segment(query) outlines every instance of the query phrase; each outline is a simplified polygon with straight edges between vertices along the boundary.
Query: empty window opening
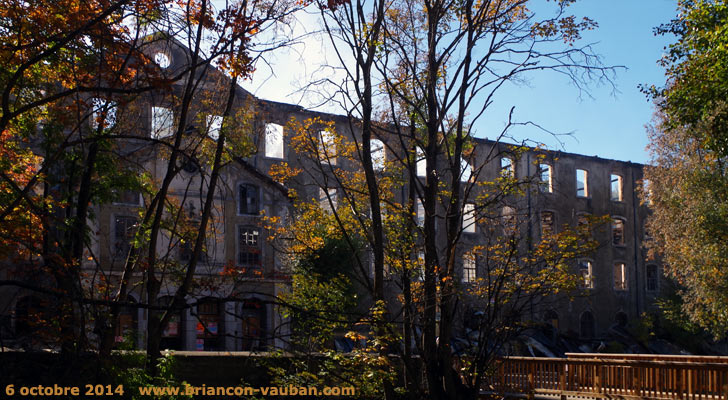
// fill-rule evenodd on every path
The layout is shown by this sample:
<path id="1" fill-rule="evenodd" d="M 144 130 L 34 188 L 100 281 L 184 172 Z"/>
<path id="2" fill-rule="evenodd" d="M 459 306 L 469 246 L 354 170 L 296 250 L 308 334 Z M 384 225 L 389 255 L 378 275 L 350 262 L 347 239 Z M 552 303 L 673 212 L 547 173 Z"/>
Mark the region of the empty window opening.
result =
<path id="1" fill-rule="evenodd" d="M 511 178 L 515 177 L 515 171 L 513 159 L 509 157 L 503 157 L 500 159 L 501 167 L 500 165 L 501 176 Z"/>
<path id="2" fill-rule="evenodd" d="M 378 172 L 384 170 L 385 166 L 386 156 L 386 152 L 384 144 L 381 140 L 377 139 L 371 139 L 370 145 L 372 161 L 373 169 Z"/>
<path id="3" fill-rule="evenodd" d="M 152 128 L 151 137 L 154 139 L 159 139 L 171 136 L 174 134 L 174 114 L 170 108 L 160 107 L 152 107 Z"/>
<path id="4" fill-rule="evenodd" d="M 626 264 L 622 263 L 615 263 L 614 266 L 613 271 L 614 285 L 614 289 L 620 291 L 626 291 L 627 289 Z"/>
<path id="5" fill-rule="evenodd" d="M 179 245 L 179 257 L 180 261 L 187 262 L 191 261 L 194 250 L 196 238 L 196 235 L 192 235 L 181 239 Z M 203 241 L 203 247 L 199 253 L 196 261 L 203 263 L 206 261 L 207 257 L 204 244 L 204 238 Z M 200 221 L 193 221 L 193 224 L 199 225 Z"/>
<path id="6" fill-rule="evenodd" d="M 425 255 L 423 251 L 418 252 L 416 270 L 412 272 L 414 272 L 414 279 L 418 281 L 420 281 L 424 280 L 425 272 Z"/>
<path id="7" fill-rule="evenodd" d="M 223 116 L 211 115 L 206 116 L 207 130 L 207 135 L 214 140 L 218 140 L 222 126 L 223 120 Z"/>
<path id="8" fill-rule="evenodd" d="M 90 118 L 90 122 L 92 130 L 97 130 L 100 124 L 102 124 L 102 129 L 110 129 L 116 124 L 117 116 L 117 109 L 116 104 L 114 101 L 98 98 L 93 98 L 91 101 L 92 108 Z"/>
<path id="9" fill-rule="evenodd" d="M 614 218 L 612 222 L 612 233 L 613 245 L 620 246 L 625 245 L 624 228 L 624 220 L 618 218 Z"/>
<path id="10" fill-rule="evenodd" d="M 465 203 L 463 211 L 463 231 L 469 233 L 476 233 L 476 223 L 475 208 L 475 204 L 469 203 Z"/>
<path id="11" fill-rule="evenodd" d="M 336 165 L 337 146 L 336 143 L 336 135 L 333 131 L 329 130 L 323 130 L 318 132 L 319 148 L 319 158 L 321 162 L 325 165 Z"/>
<path id="12" fill-rule="evenodd" d="M 338 209 L 337 190 L 334 188 L 327 188 L 329 189 L 319 188 L 319 201 L 321 208 L 330 211 Z"/>
<path id="13" fill-rule="evenodd" d="M 585 289 L 590 289 L 594 288 L 594 281 L 592 263 L 587 260 L 579 261 L 579 272 L 581 277 L 580 282 L 580 286 Z"/>
<path id="14" fill-rule="evenodd" d="M 417 199 L 416 204 L 416 206 L 417 226 L 422 227 L 424 226 L 425 216 L 425 209 L 421 199 Z"/>
<path id="15" fill-rule="evenodd" d="M 270 123 L 266 124 L 265 135 L 265 156 L 271 158 L 276 158 L 280 159 L 284 158 L 284 143 L 283 126 L 276 124 Z"/>
<path id="16" fill-rule="evenodd" d="M 541 232 L 542 238 L 550 235 L 555 232 L 554 227 L 554 213 L 549 211 L 545 211 L 541 213 Z"/>
<path id="17" fill-rule="evenodd" d="M 474 178 L 473 173 L 473 169 L 471 165 L 466 159 L 462 158 L 461 157 L 460 166 L 460 181 L 463 182 L 472 182 Z"/>
<path id="18" fill-rule="evenodd" d="M 507 206 L 502 207 L 502 215 L 504 231 L 507 235 L 514 235 L 517 227 L 517 218 L 516 211 L 513 207 Z"/>
<path id="19" fill-rule="evenodd" d="M 647 205 L 651 205 L 652 201 L 653 195 L 651 187 L 650 182 L 648 179 L 644 178 L 643 180 L 642 178 L 642 193 L 643 203 Z"/>
<path id="20" fill-rule="evenodd" d="M 588 171 L 581 169 L 576 169 L 576 195 L 579 197 L 589 197 L 588 176 Z"/>
<path id="21" fill-rule="evenodd" d="M 416 172 L 418 177 L 425 177 L 426 175 L 426 160 L 425 155 L 423 150 L 419 148 L 417 148 L 416 153 Z"/>
<path id="22" fill-rule="evenodd" d="M 138 219 L 133 216 L 116 216 L 114 220 L 114 255 L 117 260 L 126 258 L 131 249 L 131 245 L 133 241 L 137 226 Z"/>
<path id="23" fill-rule="evenodd" d="M 115 199 L 113 203 L 117 205 L 140 206 L 142 203 L 142 197 L 140 192 L 133 190 L 122 190 L 120 191 L 114 191 L 114 195 Z"/>
<path id="24" fill-rule="evenodd" d="M 611 174 L 610 181 L 610 197 L 612 201 L 623 201 L 623 181 L 622 176 L 615 174 Z"/>
<path id="25" fill-rule="evenodd" d="M 241 215 L 259 215 L 259 196 L 258 189 L 256 186 L 248 184 L 239 184 L 238 209 L 238 213 Z"/>
<path id="26" fill-rule="evenodd" d="M 546 193 L 553 193 L 553 181 L 552 166 L 548 164 L 540 164 L 539 167 L 540 177 L 539 188 L 541 192 Z"/>

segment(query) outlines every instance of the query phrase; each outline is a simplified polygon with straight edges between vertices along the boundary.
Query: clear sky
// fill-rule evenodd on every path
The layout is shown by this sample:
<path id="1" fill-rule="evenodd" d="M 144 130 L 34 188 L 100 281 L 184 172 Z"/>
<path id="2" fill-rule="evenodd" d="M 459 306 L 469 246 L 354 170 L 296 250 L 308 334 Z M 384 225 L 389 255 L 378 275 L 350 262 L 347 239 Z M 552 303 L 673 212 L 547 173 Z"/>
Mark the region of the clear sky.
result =
<path id="1" fill-rule="evenodd" d="M 507 85 L 499 93 L 493 106 L 474 126 L 476 136 L 493 138 L 502 130 L 511 106 L 515 107 L 514 116 L 521 121 L 530 120 L 553 132 L 573 134 L 557 139 L 532 126 L 514 127 L 509 133 L 518 141 L 527 139 L 546 144 L 548 148 L 607 158 L 644 163 L 649 162 L 645 125 L 652 120 L 653 106 L 638 89 L 639 84 L 653 84 L 661 86 L 665 80 L 663 67 L 656 65 L 666 46 L 675 38 L 654 36 L 653 28 L 675 17 L 677 0 L 582 0 L 571 8 L 575 14 L 589 16 L 599 24 L 599 29 L 585 33 L 583 43 L 594 43 L 595 52 L 602 56 L 603 65 L 621 65 L 628 68 L 619 70 L 614 80 L 617 92 L 609 85 L 591 85 L 590 96 L 581 94 L 563 77 L 554 73 L 542 73 L 531 75 L 526 85 Z M 269 59 L 271 67 L 259 66 L 252 82 L 243 85 L 261 98 L 310 106 L 295 91 L 315 69 L 325 55 L 314 42 L 308 40 L 305 46 L 280 53 Z M 312 25 L 314 18 L 303 16 L 304 25 Z"/>

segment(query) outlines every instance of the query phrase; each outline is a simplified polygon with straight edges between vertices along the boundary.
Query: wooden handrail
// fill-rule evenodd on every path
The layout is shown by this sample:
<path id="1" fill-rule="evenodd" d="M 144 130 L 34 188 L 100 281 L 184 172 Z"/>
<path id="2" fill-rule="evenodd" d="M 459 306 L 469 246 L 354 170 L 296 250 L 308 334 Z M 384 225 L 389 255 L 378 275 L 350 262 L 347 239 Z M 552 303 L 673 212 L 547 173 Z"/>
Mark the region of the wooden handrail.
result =
<path id="1" fill-rule="evenodd" d="M 718 363 L 728 363 L 728 356 L 707 356 L 685 355 L 672 355 L 650 354 L 631 354 L 579 353 L 565 353 L 567 359 L 601 359 L 638 360 L 667 361 L 701 362 Z"/>
<path id="2" fill-rule="evenodd" d="M 496 359 L 498 375 L 487 380 L 484 390 L 499 393 L 522 393 L 530 397 L 536 394 L 583 396 L 595 398 L 616 397 L 638 397 L 642 398 L 700 400 L 719 399 L 728 400 L 728 363 L 676 361 L 661 361 L 634 359 L 624 359 L 513 357 Z"/>

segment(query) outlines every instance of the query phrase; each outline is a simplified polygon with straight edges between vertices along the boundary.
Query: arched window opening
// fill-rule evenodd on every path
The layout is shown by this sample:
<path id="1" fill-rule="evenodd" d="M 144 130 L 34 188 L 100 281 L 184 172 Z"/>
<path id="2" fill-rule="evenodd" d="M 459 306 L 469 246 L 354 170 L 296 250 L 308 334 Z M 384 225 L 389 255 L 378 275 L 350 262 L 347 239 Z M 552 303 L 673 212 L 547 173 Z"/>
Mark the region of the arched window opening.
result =
<path id="1" fill-rule="evenodd" d="M 594 337 L 595 331 L 595 323 L 593 315 L 590 311 L 585 311 L 580 318 L 580 336 L 585 339 L 590 339 Z"/>

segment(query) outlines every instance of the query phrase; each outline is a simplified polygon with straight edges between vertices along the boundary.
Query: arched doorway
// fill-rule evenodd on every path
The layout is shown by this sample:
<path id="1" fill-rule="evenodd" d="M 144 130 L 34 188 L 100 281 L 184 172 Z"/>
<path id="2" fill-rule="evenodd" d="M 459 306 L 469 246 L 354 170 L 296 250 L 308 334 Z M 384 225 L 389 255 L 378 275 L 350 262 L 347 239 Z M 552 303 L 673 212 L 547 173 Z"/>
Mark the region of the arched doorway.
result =
<path id="1" fill-rule="evenodd" d="M 595 323 L 593 315 L 590 311 L 586 311 L 581 314 L 580 320 L 580 337 L 586 339 L 590 339 L 594 337 L 595 333 Z"/>
<path id="2" fill-rule="evenodd" d="M 131 305 L 120 307 L 118 317 L 114 340 L 117 345 L 118 346 L 125 342 L 134 349 L 137 347 L 138 321 L 138 308 Z M 136 299 L 128 295 L 127 300 L 128 303 L 137 303 Z"/>
<path id="3" fill-rule="evenodd" d="M 180 350 L 184 350 L 184 335 L 185 331 L 184 326 L 184 310 L 181 310 L 173 312 L 166 325 L 162 327 L 162 332 L 160 344 L 160 349 Z M 163 307 L 168 307 L 172 304 L 173 298 L 172 296 L 166 296 L 159 299 L 159 305 Z"/>
<path id="4" fill-rule="evenodd" d="M 242 350 L 247 351 L 261 350 L 265 348 L 265 319 L 266 315 L 264 303 L 257 299 L 247 299 L 243 301 L 241 312 L 241 322 Z"/>
<path id="5" fill-rule="evenodd" d="M 622 311 L 619 311 L 615 316 L 615 322 L 617 326 L 621 328 L 625 328 L 627 326 L 628 322 L 628 318 L 626 313 Z"/>
<path id="6" fill-rule="evenodd" d="M 22 346 L 34 346 L 40 343 L 41 339 L 46 336 L 49 332 L 42 332 L 50 327 L 47 321 L 48 316 L 46 314 L 47 302 L 33 295 L 28 295 L 17 300 L 15 307 L 15 322 L 14 331 L 15 337 Z"/>
<path id="7" fill-rule="evenodd" d="M 559 326 L 559 317 L 557 313 L 553 310 L 547 310 L 544 314 L 544 321 L 546 324 L 547 331 L 546 332 L 551 339 L 555 339 L 558 334 Z"/>
<path id="8" fill-rule="evenodd" d="M 15 312 L 16 323 L 15 324 L 15 333 L 17 337 L 22 337 L 32 335 L 38 328 L 43 319 L 42 311 L 44 307 L 44 302 L 37 297 L 31 295 L 20 298 L 16 303 Z"/>
<path id="9" fill-rule="evenodd" d="M 213 351 L 219 351 L 224 350 L 224 309 L 225 303 L 215 298 L 206 298 L 199 301 L 197 306 L 196 327 L 196 350 Z"/>

